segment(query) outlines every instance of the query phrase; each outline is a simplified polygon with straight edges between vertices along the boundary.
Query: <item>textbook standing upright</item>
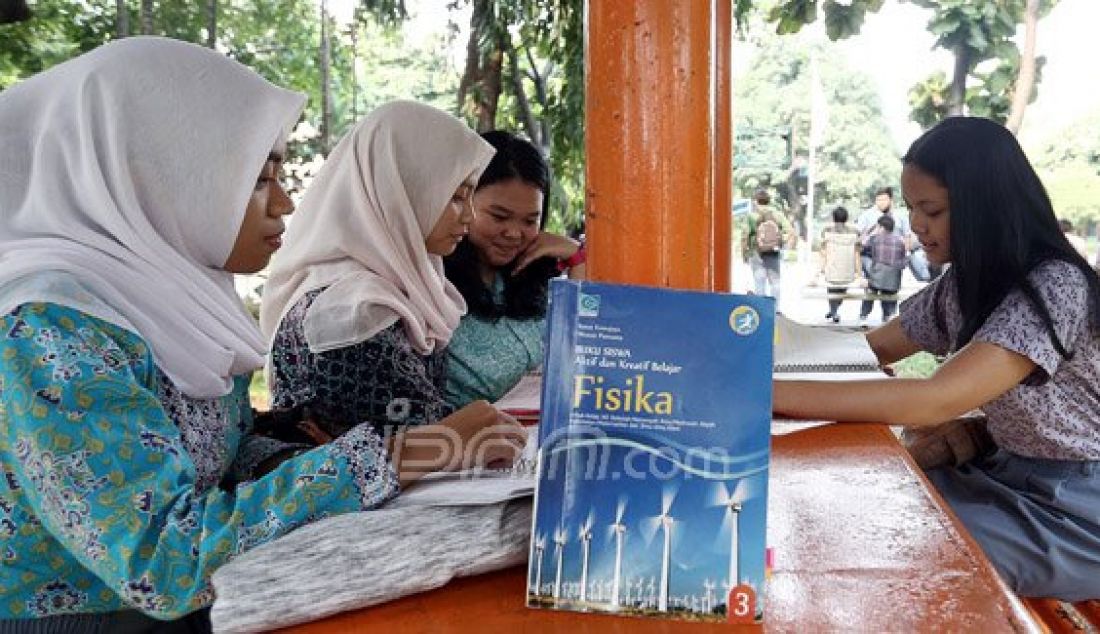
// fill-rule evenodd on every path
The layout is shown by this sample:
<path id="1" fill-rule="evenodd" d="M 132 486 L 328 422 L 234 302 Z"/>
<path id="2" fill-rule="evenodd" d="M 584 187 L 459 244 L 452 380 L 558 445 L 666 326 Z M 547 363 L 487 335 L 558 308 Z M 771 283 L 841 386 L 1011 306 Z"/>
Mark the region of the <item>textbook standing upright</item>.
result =
<path id="1" fill-rule="evenodd" d="M 528 579 L 527 605 L 534 607 L 709 621 L 751 622 L 761 620 L 765 562 L 765 519 L 770 438 L 774 303 L 770 298 L 557 280 L 551 286 L 539 446 L 539 465 Z"/>

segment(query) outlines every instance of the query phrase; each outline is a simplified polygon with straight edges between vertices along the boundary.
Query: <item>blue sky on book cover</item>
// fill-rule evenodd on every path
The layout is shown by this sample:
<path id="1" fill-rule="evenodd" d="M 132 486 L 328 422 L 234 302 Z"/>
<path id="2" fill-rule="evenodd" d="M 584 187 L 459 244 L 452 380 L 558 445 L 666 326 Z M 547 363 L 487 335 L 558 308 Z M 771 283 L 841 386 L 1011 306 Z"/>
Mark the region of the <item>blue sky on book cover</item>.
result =
<path id="1" fill-rule="evenodd" d="M 761 612 L 765 564 L 765 520 L 770 431 L 774 304 L 769 298 L 556 280 L 552 283 L 540 432 L 541 461 L 529 573 L 529 604 L 538 606 L 712 619 L 720 618 L 729 588 L 747 583 L 756 591 L 755 617 Z"/>

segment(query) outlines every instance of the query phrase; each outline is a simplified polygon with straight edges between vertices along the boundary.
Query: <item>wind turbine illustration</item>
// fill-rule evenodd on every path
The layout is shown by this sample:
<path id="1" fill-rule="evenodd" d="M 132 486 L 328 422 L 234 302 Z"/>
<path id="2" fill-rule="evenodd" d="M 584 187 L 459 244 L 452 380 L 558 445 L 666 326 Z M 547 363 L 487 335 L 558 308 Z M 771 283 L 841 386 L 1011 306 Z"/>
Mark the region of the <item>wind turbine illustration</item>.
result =
<path id="1" fill-rule="evenodd" d="M 564 547 L 567 541 L 567 535 L 564 529 L 559 528 L 555 533 L 553 541 L 554 541 L 556 552 L 556 561 L 557 565 L 553 596 L 554 600 L 560 600 L 561 596 L 562 577 L 563 569 L 563 561 Z"/>
<path id="2" fill-rule="evenodd" d="M 716 584 L 708 578 L 704 581 L 703 586 L 705 590 L 705 595 L 703 607 L 703 611 L 708 613 L 712 611 L 714 604 L 714 591 L 716 587 Z"/>
<path id="3" fill-rule="evenodd" d="M 580 591 L 579 600 L 584 603 L 587 599 L 588 583 L 588 576 L 590 549 L 592 534 L 592 525 L 594 522 L 594 513 L 591 509 L 589 515 L 580 529 L 578 536 L 582 545 L 582 570 L 580 584 Z"/>
<path id="4" fill-rule="evenodd" d="M 661 528 L 663 529 L 663 549 L 659 596 L 658 610 L 664 612 L 668 611 L 668 599 L 670 575 L 670 563 L 672 531 L 674 523 L 674 520 L 668 512 L 664 511 L 660 517 Z"/>
<path id="5" fill-rule="evenodd" d="M 651 542 L 658 528 L 663 530 L 663 550 L 661 566 L 660 586 L 657 611 L 668 612 L 668 599 L 670 587 L 671 565 L 671 553 L 672 537 L 675 521 L 669 512 L 676 496 L 677 490 L 674 486 L 666 486 L 662 493 L 661 514 L 647 520 L 644 526 L 647 530 L 648 535 L 646 539 L 647 543 Z"/>
<path id="6" fill-rule="evenodd" d="M 534 591 L 536 595 L 542 595 L 542 574 L 543 556 L 545 548 L 545 536 L 539 536 L 535 542 L 536 564 L 536 571 Z"/>
<path id="7" fill-rule="evenodd" d="M 611 593 L 611 606 L 616 608 L 620 606 L 620 592 L 623 546 L 625 534 L 627 529 L 622 520 L 625 512 L 626 500 L 621 498 L 617 507 L 615 522 L 610 525 L 610 529 L 616 540 L 616 550 L 613 573 L 613 579 Z"/>
<path id="8" fill-rule="evenodd" d="M 749 479 L 741 479 L 731 492 L 723 482 L 717 485 L 715 505 L 724 506 L 728 511 L 723 521 L 722 530 L 724 531 L 728 523 L 730 530 L 730 558 L 728 579 L 731 586 L 738 586 L 741 579 L 739 549 L 739 520 L 744 501 L 752 497 L 752 488 Z"/>

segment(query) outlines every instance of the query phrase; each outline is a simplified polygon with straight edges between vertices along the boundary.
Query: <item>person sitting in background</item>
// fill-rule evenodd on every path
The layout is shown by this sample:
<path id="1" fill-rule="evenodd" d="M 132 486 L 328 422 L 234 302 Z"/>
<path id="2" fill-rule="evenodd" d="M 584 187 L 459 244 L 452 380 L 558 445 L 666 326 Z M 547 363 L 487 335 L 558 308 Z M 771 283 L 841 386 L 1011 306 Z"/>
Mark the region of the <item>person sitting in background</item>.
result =
<path id="1" fill-rule="evenodd" d="M 839 206 L 832 211 L 833 225 L 822 230 L 823 274 L 829 296 L 844 294 L 858 276 L 860 268 L 859 254 L 861 247 L 858 230 L 848 225 L 848 212 L 846 208 Z M 825 317 L 834 323 L 838 323 L 840 319 L 838 312 L 844 298 L 828 298 L 829 310 Z"/>
<path id="2" fill-rule="evenodd" d="M 522 430 L 512 419 L 484 402 L 474 402 L 456 411 L 444 398 L 446 347 L 466 308 L 463 298 L 444 275 L 442 256 L 449 255 L 466 236 L 473 216 L 470 194 L 496 150 L 458 119 L 433 107 L 409 101 L 395 101 L 377 108 L 355 126 L 337 145 L 310 187 L 287 234 L 287 247 L 272 265 L 261 303 L 261 328 L 272 343 L 269 373 L 275 422 L 270 432 L 278 437 L 326 443 L 362 422 L 370 422 L 379 434 L 400 433 L 409 427 L 434 424 L 463 426 L 471 417 L 483 426 Z M 302 416 L 309 421 L 308 438 L 297 437 L 289 425 Z M 280 421 L 278 415 L 289 413 L 289 421 Z"/>
<path id="3" fill-rule="evenodd" d="M 907 216 L 903 213 L 895 213 L 896 209 L 893 203 L 894 191 L 892 187 L 887 186 L 878 188 L 875 192 L 873 205 L 861 212 L 856 222 L 856 227 L 860 232 L 865 247 L 861 252 L 863 275 L 869 279 L 871 270 L 872 262 L 870 249 L 866 247 L 868 239 L 873 232 L 879 231 L 878 220 L 885 215 L 892 219 L 894 226 L 893 232 L 903 240 L 907 250 L 911 248 L 912 236 Z M 930 274 L 921 273 L 922 277 Z"/>
<path id="4" fill-rule="evenodd" d="M 549 168 L 540 151 L 531 143 L 505 131 L 490 131 L 481 136 L 498 150 L 479 179 L 473 198 L 475 213 L 468 240 L 459 243 L 453 254 L 444 259 L 446 275 L 466 300 L 468 311 L 453 334 L 447 349 L 447 373 L 446 400 L 456 408 L 479 399 L 496 402 L 524 376 L 542 363 L 548 281 L 566 271 L 571 279 L 584 279 L 585 255 L 583 242 L 543 230 L 546 221 L 545 204 L 549 189 Z"/>
<path id="5" fill-rule="evenodd" d="M 902 275 L 906 264 L 906 246 L 904 240 L 894 232 L 894 220 L 892 216 L 884 214 L 879 217 L 877 230 L 871 233 L 863 242 L 863 246 L 870 250 L 871 264 L 868 279 L 868 292 L 871 297 L 862 301 L 859 322 L 863 325 L 869 317 L 874 305 L 875 296 L 896 295 L 900 287 Z M 897 299 L 880 298 L 882 309 L 882 323 L 886 322 L 893 316 L 897 306 Z"/>
<path id="6" fill-rule="evenodd" d="M 874 421 L 904 426 L 907 430 L 929 430 L 979 407 L 985 413 L 994 448 L 961 463 L 928 468 L 928 477 L 1011 588 L 1023 596 L 1079 601 L 1100 598 L 1100 293 L 1100 277 L 1064 237 L 1044 187 L 1013 134 L 999 124 L 982 118 L 950 117 L 926 132 L 912 144 L 903 159 L 902 186 L 914 229 L 932 262 L 952 266 L 904 304 L 899 317 L 865 335 L 881 364 L 891 364 L 922 350 L 950 357 L 928 378 L 845 381 L 774 381 L 774 409 L 776 416 L 845 422 Z"/>

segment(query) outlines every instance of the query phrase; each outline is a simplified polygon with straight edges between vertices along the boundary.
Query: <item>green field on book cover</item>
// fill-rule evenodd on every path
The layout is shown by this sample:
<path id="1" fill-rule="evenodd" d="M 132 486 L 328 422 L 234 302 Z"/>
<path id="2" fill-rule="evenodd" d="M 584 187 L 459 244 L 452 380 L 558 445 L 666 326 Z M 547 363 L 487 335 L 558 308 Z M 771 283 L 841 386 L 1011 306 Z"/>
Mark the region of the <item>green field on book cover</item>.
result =
<path id="1" fill-rule="evenodd" d="M 770 436 L 774 301 L 768 298 L 556 280 L 552 284 L 543 385 L 539 469 L 528 577 L 527 605 L 534 607 L 706 621 L 752 622 L 762 619 L 765 566 L 765 521 Z"/>

